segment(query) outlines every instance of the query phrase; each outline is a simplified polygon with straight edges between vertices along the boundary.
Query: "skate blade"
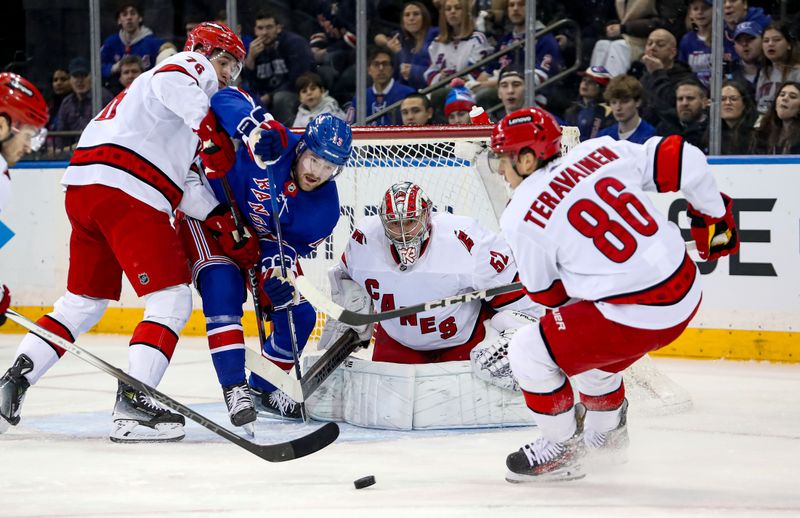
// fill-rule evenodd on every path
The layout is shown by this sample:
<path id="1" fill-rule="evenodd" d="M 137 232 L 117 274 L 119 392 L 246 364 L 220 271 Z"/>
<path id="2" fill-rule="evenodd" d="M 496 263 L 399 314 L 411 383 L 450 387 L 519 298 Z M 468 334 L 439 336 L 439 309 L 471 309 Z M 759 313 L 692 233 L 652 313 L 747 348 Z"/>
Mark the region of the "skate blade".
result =
<path id="1" fill-rule="evenodd" d="M 115 420 L 109 437 L 112 442 L 123 443 L 164 442 L 173 442 L 182 440 L 185 436 L 183 425 L 176 423 L 164 423 L 156 424 L 154 428 L 143 425 L 134 420 Z"/>
<path id="2" fill-rule="evenodd" d="M 284 421 L 289 422 L 301 422 L 303 421 L 302 417 L 294 417 L 278 414 L 262 409 L 257 406 L 257 418 L 266 418 L 272 420 Z"/>
<path id="3" fill-rule="evenodd" d="M 586 476 L 580 466 L 573 466 L 569 468 L 562 468 L 546 473 L 538 475 L 528 475 L 516 473 L 509 470 L 506 474 L 505 480 L 513 484 L 528 483 L 547 483 L 582 479 Z"/>
<path id="4" fill-rule="evenodd" d="M 241 427 L 248 436 L 252 438 L 255 438 L 255 422 L 251 422 L 243 425 Z"/>

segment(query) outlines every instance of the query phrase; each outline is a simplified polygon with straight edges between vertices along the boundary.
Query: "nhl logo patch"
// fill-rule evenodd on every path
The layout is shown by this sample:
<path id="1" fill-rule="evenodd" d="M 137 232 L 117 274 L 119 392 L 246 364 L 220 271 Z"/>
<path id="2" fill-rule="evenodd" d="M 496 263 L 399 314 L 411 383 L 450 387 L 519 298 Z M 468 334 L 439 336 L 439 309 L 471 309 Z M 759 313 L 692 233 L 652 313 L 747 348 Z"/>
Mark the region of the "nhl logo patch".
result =
<path id="1" fill-rule="evenodd" d="M 150 280 L 148 275 L 146 274 L 148 273 L 142 273 L 138 274 L 138 279 L 141 285 L 146 285 L 148 284 Z"/>

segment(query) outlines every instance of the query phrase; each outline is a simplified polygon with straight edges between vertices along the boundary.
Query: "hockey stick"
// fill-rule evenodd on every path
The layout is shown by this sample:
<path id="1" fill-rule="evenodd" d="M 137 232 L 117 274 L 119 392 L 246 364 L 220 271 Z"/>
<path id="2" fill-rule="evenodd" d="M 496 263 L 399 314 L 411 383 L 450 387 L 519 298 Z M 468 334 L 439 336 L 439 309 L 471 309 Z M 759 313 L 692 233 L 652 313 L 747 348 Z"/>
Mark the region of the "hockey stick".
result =
<path id="1" fill-rule="evenodd" d="M 357 326 L 375 323 L 395 318 L 407 316 L 421 312 L 487 298 L 523 289 L 522 283 L 518 282 L 487 289 L 474 291 L 384 312 L 372 314 L 364 314 L 350 311 L 332 301 L 315 287 L 304 275 L 293 278 L 294 283 L 305 298 L 314 306 L 331 317 L 347 325 Z M 696 245 L 694 241 L 690 241 L 685 244 L 689 250 L 696 250 Z"/>
<path id="2" fill-rule="evenodd" d="M 280 219 L 280 213 L 277 203 L 277 193 L 272 169 L 269 165 L 266 169 L 270 194 L 270 200 L 277 238 L 281 273 L 282 277 L 288 278 L 286 263 L 286 258 L 283 245 L 282 230 Z M 293 314 L 293 298 L 290 299 L 286 308 L 295 374 L 298 379 L 302 377 L 299 359 L 300 354 L 295 330 Z M 301 415 L 304 421 L 308 421 L 308 418 L 304 403 L 302 400 L 299 404 Z"/>
<path id="3" fill-rule="evenodd" d="M 336 369 L 350 354 L 360 347 L 369 346 L 369 341 L 362 342 L 359 338 L 357 333 L 352 329 L 348 329 L 320 358 L 308 371 L 301 380 L 302 396 L 307 400 L 313 393 Z"/>
<path id="4" fill-rule="evenodd" d="M 149 396 L 225 439 L 259 457 L 270 462 L 281 462 L 300 458 L 319 451 L 334 442 L 339 434 L 339 427 L 334 423 L 328 423 L 306 435 L 283 443 L 261 445 L 247 440 L 243 438 L 170 397 L 143 383 L 77 345 L 41 327 L 13 310 L 9 309 L 5 314 L 12 320 L 46 341 L 56 344 L 86 362 Z"/>
<path id="5" fill-rule="evenodd" d="M 364 314 L 350 311 L 332 301 L 315 287 L 305 276 L 299 276 L 294 278 L 295 285 L 305 298 L 314 306 L 331 317 L 346 325 L 355 326 L 370 324 L 410 315 L 429 310 L 487 298 L 523 289 L 522 283 L 518 282 L 487 289 L 475 291 L 418 304 L 389 311 L 371 314 Z"/>
<path id="6" fill-rule="evenodd" d="M 266 340 L 266 336 L 264 328 L 263 314 L 259 302 L 258 283 L 258 279 L 255 267 L 250 267 L 247 271 L 251 295 L 253 299 L 254 308 L 257 324 L 260 348 L 262 348 Z M 235 200 L 229 183 L 226 176 L 221 179 L 226 199 L 231 208 L 233 219 L 236 226 L 238 235 L 234 235 L 234 239 L 238 242 L 244 237 L 244 227 L 241 214 Z M 257 240 L 257 235 L 251 237 Z"/>

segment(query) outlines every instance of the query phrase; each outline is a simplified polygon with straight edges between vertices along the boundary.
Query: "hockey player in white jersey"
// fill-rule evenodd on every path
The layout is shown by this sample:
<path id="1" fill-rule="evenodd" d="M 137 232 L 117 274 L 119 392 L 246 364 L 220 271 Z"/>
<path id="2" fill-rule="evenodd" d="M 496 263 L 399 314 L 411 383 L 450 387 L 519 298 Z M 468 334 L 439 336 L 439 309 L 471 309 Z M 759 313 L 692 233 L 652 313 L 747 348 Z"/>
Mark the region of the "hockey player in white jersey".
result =
<path id="1" fill-rule="evenodd" d="M 359 300 L 359 292 L 379 313 L 450 295 L 494 287 L 514 282 L 517 278 L 517 267 L 506 243 L 483 227 L 474 218 L 433 211 L 433 204 L 418 185 L 410 182 L 399 182 L 390 187 L 384 195 L 379 214 L 365 218 L 354 231 L 339 264 L 331 269 L 330 277 L 334 298 L 358 311 L 367 308 L 353 307 L 352 300 Z M 384 321 L 374 329 L 375 344 L 372 361 L 417 364 L 470 360 L 472 352 L 473 369 L 480 378 L 507 389 L 516 388 L 504 352 L 514 329 L 535 320 L 536 305 L 519 291 L 492 298 L 486 302 L 474 301 L 432 310 L 403 318 Z M 324 332 L 320 347 L 324 348 L 337 337 Z M 358 329 L 363 339 L 369 339 L 369 329 Z"/>
<path id="2" fill-rule="evenodd" d="M 190 275 L 184 250 L 169 221 L 176 208 L 219 229 L 235 231 L 229 208 L 221 206 L 190 167 L 197 154 L 200 140 L 214 140 L 215 123 L 209 122 L 209 97 L 237 77 L 246 53 L 240 38 L 224 24 L 206 22 L 197 26 L 189 35 L 185 50 L 138 77 L 88 124 L 78 143 L 61 183 L 66 187 L 66 211 L 72 226 L 67 293 L 55 303 L 53 312 L 39 319 L 37 324 L 71 342 L 98 322 L 110 301 L 119 299 L 123 272 L 139 296 L 145 299 L 144 319 L 137 325 L 130 343 L 128 373 L 149 386 L 158 385 L 168 365 L 180 333 L 191 313 Z M 121 442 L 181 440 L 184 435 L 184 418 L 157 405 L 148 396 L 120 382 L 113 414 L 112 440 Z M 0 399 L 0 427 L 18 424 L 24 393 L 64 354 L 65 350 L 28 333 L 19 346 L 13 366 L 5 373 Z M 219 154 L 202 158 L 223 168 L 227 160 Z"/>
<path id="3" fill-rule="evenodd" d="M 9 171 L 23 155 L 31 151 L 37 151 L 44 142 L 47 134 L 45 127 L 49 117 L 47 105 L 40 91 L 25 78 L 13 73 L 0 73 L 0 215 L 11 200 L 11 176 Z M 0 277 L 0 326 L 6 322 L 5 312 L 9 307 L 11 298 L 9 289 Z"/>
<path id="4" fill-rule="evenodd" d="M 604 137 L 585 141 L 559 159 L 561 128 L 550 114 L 538 108 L 524 108 L 506 116 L 494 129 L 491 146 L 500 157 L 499 169 L 515 191 L 501 219 L 503 234 L 512 249 L 525 289 L 533 300 L 552 308 L 537 324 L 521 328 L 512 339 L 509 352 L 510 364 L 543 435 L 507 457 L 507 481 L 516 482 L 582 477 L 581 458 L 586 454 L 607 453 L 627 447 L 627 404 L 621 371 L 649 352 L 671 343 L 682 333 L 699 307 L 701 296 L 700 276 L 687 251 L 678 228 L 657 211 L 644 192 L 682 192 L 689 202 L 692 235 L 702 258 L 710 261 L 738 251 L 739 242 L 731 209 L 731 199 L 718 191 L 702 152 L 678 136 L 656 137 L 641 145 Z M 574 404 L 572 381 L 580 393 L 580 403 Z"/>

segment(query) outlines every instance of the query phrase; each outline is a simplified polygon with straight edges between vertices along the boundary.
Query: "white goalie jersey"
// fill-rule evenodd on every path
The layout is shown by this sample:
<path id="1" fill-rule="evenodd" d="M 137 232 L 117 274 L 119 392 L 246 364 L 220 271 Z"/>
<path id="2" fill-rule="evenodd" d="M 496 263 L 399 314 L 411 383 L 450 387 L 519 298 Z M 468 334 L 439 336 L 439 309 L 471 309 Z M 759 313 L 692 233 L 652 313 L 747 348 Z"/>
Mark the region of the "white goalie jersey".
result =
<path id="1" fill-rule="evenodd" d="M 180 52 L 137 78 L 132 85 L 114 98 L 89 124 L 83 132 L 62 180 L 63 185 L 101 184 L 119 189 L 156 209 L 171 214 L 176 208 L 201 221 L 217 204 L 212 192 L 200 183 L 197 175 L 189 172 L 198 150 L 199 140 L 194 132 L 209 110 L 210 97 L 219 90 L 217 75 L 210 61 L 203 55 L 193 52 Z"/>
<path id="2" fill-rule="evenodd" d="M 508 246 L 500 237 L 483 228 L 475 219 L 446 213 L 433 213 L 429 242 L 424 246 L 422 255 L 410 269 L 401 271 L 390 250 L 390 245 L 378 216 L 370 216 L 364 219 L 351 236 L 338 268 L 348 277 L 365 289 L 376 312 L 391 310 L 457 294 L 509 284 L 517 280 L 517 268 Z M 481 301 L 473 301 L 382 322 L 381 326 L 390 337 L 409 348 L 424 351 L 453 347 L 467 342 L 480 324 Z M 533 312 L 536 305 L 519 291 L 489 299 L 488 303 L 495 309 L 507 309 Z"/>

